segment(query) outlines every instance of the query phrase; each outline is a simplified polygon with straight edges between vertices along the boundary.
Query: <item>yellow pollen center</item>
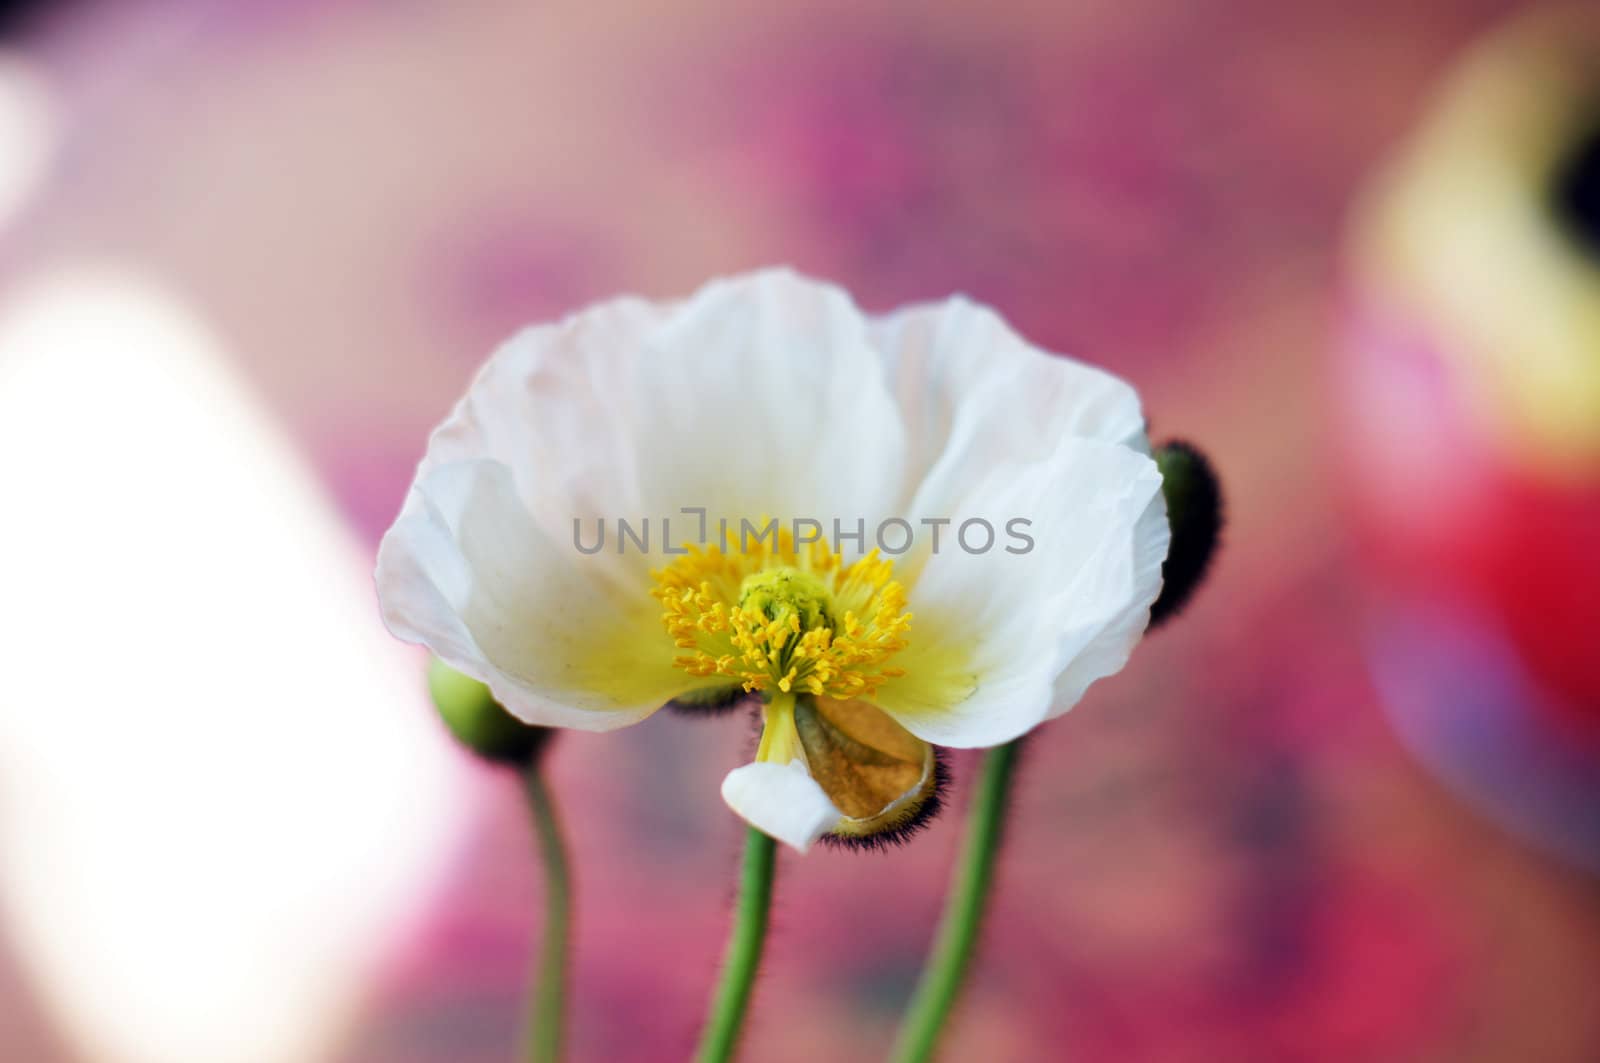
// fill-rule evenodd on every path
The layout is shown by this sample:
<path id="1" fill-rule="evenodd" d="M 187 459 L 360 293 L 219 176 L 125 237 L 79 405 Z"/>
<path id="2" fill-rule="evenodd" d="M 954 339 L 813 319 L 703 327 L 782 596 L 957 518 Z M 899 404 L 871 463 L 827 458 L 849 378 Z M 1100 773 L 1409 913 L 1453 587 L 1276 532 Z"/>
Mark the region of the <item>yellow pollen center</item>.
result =
<path id="1" fill-rule="evenodd" d="M 884 666 L 887 660 L 907 645 L 905 634 L 911 622 L 903 586 L 892 579 L 893 562 L 873 553 L 848 565 L 824 541 L 811 542 L 797 548 L 791 535 L 780 531 L 775 545 L 759 538 L 743 551 L 690 547 L 688 553 L 652 575 L 657 584 L 651 593 L 662 603 L 664 628 L 680 650 L 693 651 L 676 657 L 673 664 L 695 677 L 725 676 L 748 691 L 806 693 L 838 699 L 871 698 L 885 681 L 904 674 L 902 669 Z"/>

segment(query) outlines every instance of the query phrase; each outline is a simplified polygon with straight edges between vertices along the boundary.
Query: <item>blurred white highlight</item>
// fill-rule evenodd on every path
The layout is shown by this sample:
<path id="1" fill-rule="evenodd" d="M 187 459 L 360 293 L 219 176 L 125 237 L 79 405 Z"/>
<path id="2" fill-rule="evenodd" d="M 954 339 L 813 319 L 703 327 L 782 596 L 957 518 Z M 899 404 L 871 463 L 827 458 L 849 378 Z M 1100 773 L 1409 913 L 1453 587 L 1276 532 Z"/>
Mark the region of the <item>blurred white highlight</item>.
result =
<path id="1" fill-rule="evenodd" d="M 65 1036 L 89 1059 L 123 1063 L 301 1063 L 329 1058 L 379 964 L 437 884 L 466 811 L 460 764 L 423 706 L 420 663 L 378 625 L 366 553 L 349 537 L 286 441 L 230 374 L 216 341 L 179 303 L 129 277 L 102 272 L 58 275 L 31 283 L 0 303 L 0 589 L 0 639 L 5 661 L 0 687 L 0 927 Z"/>

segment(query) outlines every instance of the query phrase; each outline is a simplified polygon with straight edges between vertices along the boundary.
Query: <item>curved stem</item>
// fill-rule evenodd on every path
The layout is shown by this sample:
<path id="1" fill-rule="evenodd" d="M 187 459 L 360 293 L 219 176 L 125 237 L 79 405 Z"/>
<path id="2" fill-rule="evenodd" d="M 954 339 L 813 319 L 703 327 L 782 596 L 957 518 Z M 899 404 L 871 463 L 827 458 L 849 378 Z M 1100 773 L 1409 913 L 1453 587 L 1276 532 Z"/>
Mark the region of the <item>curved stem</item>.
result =
<path id="1" fill-rule="evenodd" d="M 733 1058 L 754 984 L 766 937 L 775 869 L 776 846 L 772 838 L 753 827 L 748 829 L 737 908 L 720 981 L 715 991 L 709 1016 L 695 1058 L 698 1063 L 726 1063 Z"/>
<path id="2" fill-rule="evenodd" d="M 941 1033 L 961 987 L 971 959 L 992 882 L 1004 817 L 1020 744 L 1019 740 L 989 750 L 984 756 L 979 780 L 968 817 L 967 830 L 935 941 L 904 1018 L 890 1058 L 896 1063 L 924 1063 L 932 1058 Z"/>
<path id="3" fill-rule="evenodd" d="M 569 950 L 570 880 L 564 841 L 550 792 L 536 759 L 522 771 L 525 794 L 542 856 L 545 907 L 544 936 L 530 994 L 524 1058 L 530 1063 L 554 1063 L 561 1058 L 564 1040 L 564 1011 Z"/>

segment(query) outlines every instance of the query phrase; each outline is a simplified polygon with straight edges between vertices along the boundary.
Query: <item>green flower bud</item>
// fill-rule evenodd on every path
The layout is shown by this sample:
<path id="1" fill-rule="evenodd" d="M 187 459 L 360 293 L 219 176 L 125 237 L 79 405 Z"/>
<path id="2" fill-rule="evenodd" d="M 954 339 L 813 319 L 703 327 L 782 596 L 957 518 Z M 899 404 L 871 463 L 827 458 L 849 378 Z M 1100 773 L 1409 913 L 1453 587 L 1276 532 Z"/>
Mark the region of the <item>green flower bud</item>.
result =
<path id="1" fill-rule="evenodd" d="M 487 686 L 451 668 L 438 659 L 432 659 L 428 673 L 429 691 L 438 713 L 451 733 L 460 743 L 485 760 L 521 767 L 534 762 L 554 735 L 553 729 L 525 724 L 509 714 L 495 699 Z"/>
<path id="2" fill-rule="evenodd" d="M 1223 517 L 1223 505 L 1220 484 L 1209 462 L 1199 450 L 1187 442 L 1169 441 L 1155 450 L 1154 457 L 1163 476 L 1163 489 L 1172 535 L 1168 556 L 1163 566 L 1163 588 L 1151 611 L 1150 628 L 1156 628 L 1184 608 L 1205 577 L 1218 544 Z"/>

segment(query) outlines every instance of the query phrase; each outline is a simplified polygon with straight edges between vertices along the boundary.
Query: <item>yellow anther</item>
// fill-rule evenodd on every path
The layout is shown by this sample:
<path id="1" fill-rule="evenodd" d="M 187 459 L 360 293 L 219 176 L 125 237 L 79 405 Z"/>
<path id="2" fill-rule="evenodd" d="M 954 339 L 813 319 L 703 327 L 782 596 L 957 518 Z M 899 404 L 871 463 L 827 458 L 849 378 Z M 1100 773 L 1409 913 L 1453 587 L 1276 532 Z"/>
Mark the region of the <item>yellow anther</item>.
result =
<path id="1" fill-rule="evenodd" d="M 886 661 L 905 646 L 910 621 L 904 588 L 892 579 L 893 561 L 871 554 L 849 565 L 823 541 L 812 542 L 797 550 L 789 533 L 780 528 L 775 547 L 771 537 L 750 540 L 746 553 L 716 547 L 694 548 L 654 575 L 664 628 L 676 646 L 696 653 L 674 659 L 675 666 L 696 677 L 725 676 L 748 692 L 776 690 L 839 698 L 871 697 L 885 681 L 903 676 L 905 670 L 886 666 Z"/>

